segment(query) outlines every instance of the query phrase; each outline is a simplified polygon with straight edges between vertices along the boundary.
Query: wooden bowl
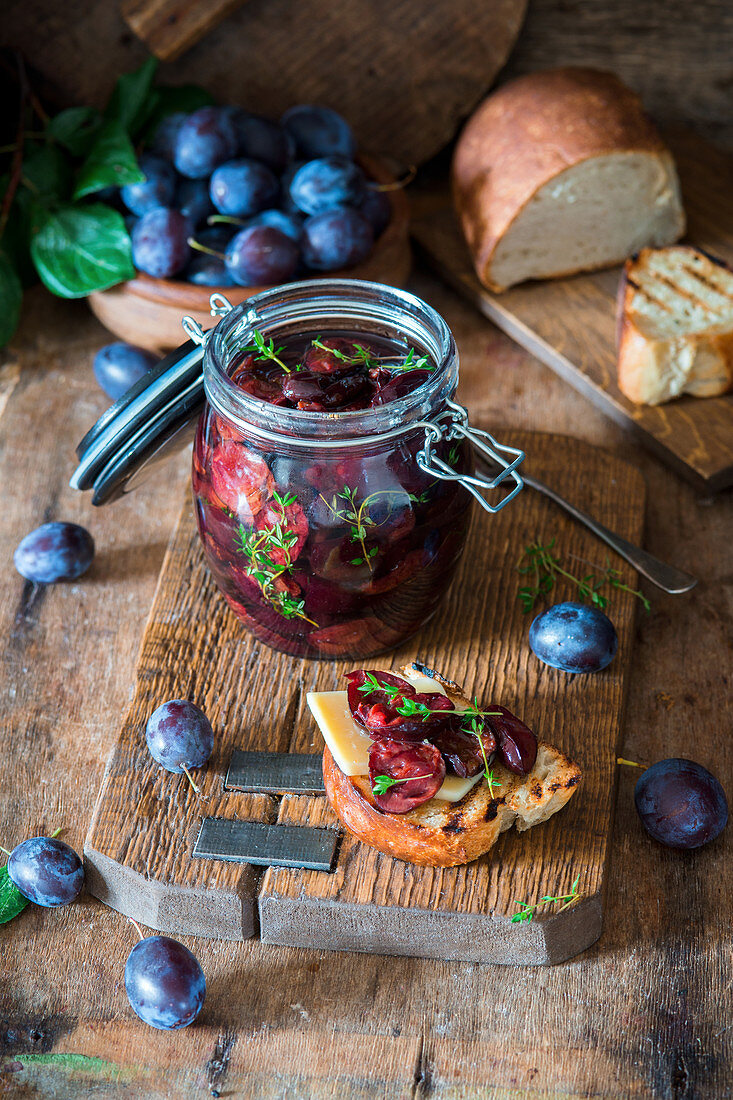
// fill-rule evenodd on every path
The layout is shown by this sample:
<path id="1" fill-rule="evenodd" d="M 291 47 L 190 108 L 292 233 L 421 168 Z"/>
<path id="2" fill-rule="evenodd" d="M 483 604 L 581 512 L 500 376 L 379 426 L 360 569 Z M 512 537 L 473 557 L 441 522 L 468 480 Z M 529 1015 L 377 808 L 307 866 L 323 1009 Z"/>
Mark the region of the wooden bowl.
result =
<path id="1" fill-rule="evenodd" d="M 140 273 L 133 279 L 106 290 L 89 294 L 88 301 L 91 309 L 104 326 L 120 339 L 156 352 L 168 351 L 180 345 L 186 338 L 180 323 L 183 315 L 190 315 L 206 330 L 216 322 L 209 312 L 209 298 L 217 289 L 235 305 L 268 288 L 264 286 L 248 287 L 205 287 L 174 279 L 159 279 Z M 409 274 L 411 259 L 409 241 L 409 206 L 404 191 L 399 189 L 387 193 L 392 207 L 391 221 L 376 241 L 372 251 L 363 263 L 347 269 L 310 276 L 314 278 L 350 278 L 376 281 L 398 286 L 404 285 Z M 360 163 L 370 177 L 380 183 L 391 183 L 394 178 L 382 163 L 370 157 L 359 157 Z"/>

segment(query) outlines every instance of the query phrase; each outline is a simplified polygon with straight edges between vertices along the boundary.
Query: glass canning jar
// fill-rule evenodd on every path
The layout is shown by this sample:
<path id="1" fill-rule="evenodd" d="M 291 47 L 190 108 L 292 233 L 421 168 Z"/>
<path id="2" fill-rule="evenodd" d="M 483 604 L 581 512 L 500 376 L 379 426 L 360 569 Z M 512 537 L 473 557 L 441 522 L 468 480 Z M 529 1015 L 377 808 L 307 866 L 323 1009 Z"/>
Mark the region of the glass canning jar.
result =
<path id="1" fill-rule="evenodd" d="M 497 511 L 522 488 L 516 467 L 524 456 L 468 426 L 465 411 L 452 400 L 458 380 L 458 354 L 452 334 L 440 315 L 417 297 L 389 286 L 352 280 L 315 280 L 271 289 L 232 309 L 223 297 L 215 300 L 223 319 L 205 339 L 204 380 L 207 400 L 198 425 L 193 454 L 193 486 L 198 526 L 209 568 L 228 605 L 256 638 L 280 651 L 311 658 L 363 658 L 393 648 L 421 628 L 435 613 L 452 580 L 468 531 L 472 493 L 488 511 Z M 310 412 L 269 404 L 240 389 L 229 377 L 243 348 L 252 343 L 255 330 L 277 345 L 332 335 L 381 341 L 428 356 L 435 367 L 417 389 L 383 405 L 358 411 Z M 499 475 L 492 479 L 473 475 L 472 442 L 497 464 Z M 507 476 L 514 487 L 495 505 L 487 503 L 477 487 L 496 488 Z"/>

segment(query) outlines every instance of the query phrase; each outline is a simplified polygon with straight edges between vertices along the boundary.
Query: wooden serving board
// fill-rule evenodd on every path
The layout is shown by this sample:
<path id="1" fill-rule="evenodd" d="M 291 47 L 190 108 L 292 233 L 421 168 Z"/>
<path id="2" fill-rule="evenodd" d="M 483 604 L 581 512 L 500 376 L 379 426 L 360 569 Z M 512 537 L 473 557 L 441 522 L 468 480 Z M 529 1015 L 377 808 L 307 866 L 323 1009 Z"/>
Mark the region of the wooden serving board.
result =
<path id="1" fill-rule="evenodd" d="M 505 832 L 489 855 L 467 866 L 448 869 L 421 868 L 391 859 L 344 835 L 333 872 L 266 868 L 191 857 L 203 817 L 339 828 L 324 796 L 244 794 L 225 790 L 224 780 L 234 749 L 312 753 L 322 750 L 321 736 L 304 702 L 307 689 L 337 689 L 354 662 L 301 660 L 273 652 L 251 638 L 227 608 L 206 571 L 188 501 L 172 537 L 142 643 L 134 696 L 108 764 L 85 846 L 88 889 L 101 900 L 157 930 L 238 940 L 255 934 L 257 911 L 262 942 L 320 948 L 507 963 L 542 964 L 558 962 L 582 951 L 599 936 L 615 793 L 615 763 L 631 662 L 636 601 L 626 592 L 612 590 L 609 608 L 619 634 L 619 653 L 604 673 L 573 677 L 543 665 L 530 653 L 526 638 L 531 617 L 523 615 L 516 595 L 520 580 L 515 568 L 522 547 L 533 540 L 554 538 L 563 559 L 583 571 L 606 560 L 601 546 L 546 499 L 528 490 L 495 518 L 477 510 L 462 565 L 442 609 L 420 635 L 378 662 L 387 669 L 417 658 L 465 686 L 471 698 L 500 701 L 580 763 L 585 777 L 567 807 L 550 821 L 523 834 Z M 527 451 L 527 468 L 628 539 L 641 541 L 646 493 L 640 473 L 620 459 L 567 437 L 514 432 L 507 439 Z M 185 779 L 160 769 L 147 752 L 143 729 L 152 710 L 169 698 L 191 698 L 209 714 L 217 736 L 214 754 L 206 769 L 196 773 L 204 796 L 199 800 Z M 517 904 L 567 892 L 577 875 L 583 900 L 561 914 L 546 906 L 530 924 L 510 923 Z M 636 586 L 635 572 L 621 561 L 614 561 L 626 583 Z M 558 587 L 556 599 L 572 598 L 571 591 Z"/>
<path id="2" fill-rule="evenodd" d="M 616 297 L 621 267 L 555 280 L 527 283 L 496 295 L 480 285 L 443 181 L 439 188 L 416 201 L 412 227 L 413 238 L 430 265 L 499 327 L 622 425 L 633 430 L 642 442 L 702 492 L 715 493 L 733 484 L 733 395 L 703 399 L 686 396 L 657 407 L 636 406 L 623 395 L 617 385 L 616 354 Z M 680 175 L 688 224 L 687 240 L 733 264 L 733 159 L 695 136 L 685 132 L 670 137 Z"/>

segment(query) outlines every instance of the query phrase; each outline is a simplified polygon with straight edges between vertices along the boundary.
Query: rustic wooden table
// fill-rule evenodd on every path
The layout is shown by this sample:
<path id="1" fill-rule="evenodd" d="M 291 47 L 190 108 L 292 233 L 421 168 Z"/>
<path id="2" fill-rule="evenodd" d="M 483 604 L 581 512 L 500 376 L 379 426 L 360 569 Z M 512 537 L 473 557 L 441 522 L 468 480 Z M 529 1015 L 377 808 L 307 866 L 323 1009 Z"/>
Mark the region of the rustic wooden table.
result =
<path id="1" fill-rule="evenodd" d="M 137 933 L 124 918 L 89 898 L 65 910 L 30 909 L 0 931 L 0 1096 L 172 1098 L 176 1097 L 337 1098 L 605 1097 L 724 1098 L 731 1092 L 730 860 L 732 828 L 708 849 L 691 854 L 661 849 L 643 833 L 633 807 L 634 769 L 620 769 L 605 929 L 600 941 L 582 956 L 557 968 L 512 968 L 321 952 L 234 943 L 190 941 L 208 977 L 208 997 L 200 1022 L 184 1032 L 159 1033 L 142 1025 L 128 1007 L 121 975 Z M 109 338 L 81 303 L 61 303 L 38 289 L 29 295 L 20 332 L 0 371 L 0 456 L 3 497 L 1 540 L 3 652 L 0 842 L 9 848 L 26 836 L 63 826 L 65 839 L 80 851 L 115 730 L 129 700 L 137 648 L 188 472 L 185 458 L 132 497 L 101 511 L 67 487 L 76 442 L 106 404 L 91 373 L 91 353 Z M 624 756 L 643 761 L 685 754 L 714 769 L 733 795 L 729 698 L 733 628 L 732 494 L 702 500 L 653 458 L 635 450 L 622 431 L 435 281 L 417 275 L 412 285 L 446 316 L 462 349 L 461 395 L 475 413 L 495 424 L 564 432 L 611 449 L 640 464 L 649 487 L 646 546 L 700 577 L 700 586 L 687 598 L 652 595 L 653 613 L 639 618 L 635 664 L 623 741 Z M 12 569 L 12 551 L 22 535 L 42 521 L 62 518 L 88 524 L 99 548 L 93 569 L 81 582 L 32 592 Z"/>

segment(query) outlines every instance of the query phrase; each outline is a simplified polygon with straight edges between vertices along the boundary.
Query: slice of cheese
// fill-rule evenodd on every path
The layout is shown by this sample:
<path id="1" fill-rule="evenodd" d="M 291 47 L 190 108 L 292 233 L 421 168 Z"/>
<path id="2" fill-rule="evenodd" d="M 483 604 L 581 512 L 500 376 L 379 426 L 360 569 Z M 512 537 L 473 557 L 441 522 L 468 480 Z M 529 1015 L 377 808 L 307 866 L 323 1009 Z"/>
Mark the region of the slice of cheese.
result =
<path id="1" fill-rule="evenodd" d="M 373 742 L 365 732 L 359 729 L 352 719 L 346 691 L 332 691 L 328 692 L 308 692 L 307 703 L 319 727 L 335 761 L 343 773 L 348 776 L 367 775 L 369 753 Z"/>
<path id="2" fill-rule="evenodd" d="M 372 741 L 356 724 L 351 717 L 346 690 L 325 692 L 308 692 L 307 702 L 336 763 L 346 776 L 368 775 L 368 762 Z M 434 797 L 456 803 L 482 778 L 482 772 L 477 775 L 467 779 L 451 776 L 447 777 Z M 442 690 L 436 683 L 432 690 Z"/>

